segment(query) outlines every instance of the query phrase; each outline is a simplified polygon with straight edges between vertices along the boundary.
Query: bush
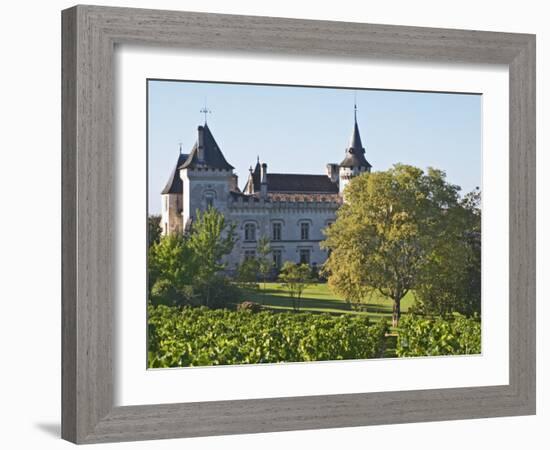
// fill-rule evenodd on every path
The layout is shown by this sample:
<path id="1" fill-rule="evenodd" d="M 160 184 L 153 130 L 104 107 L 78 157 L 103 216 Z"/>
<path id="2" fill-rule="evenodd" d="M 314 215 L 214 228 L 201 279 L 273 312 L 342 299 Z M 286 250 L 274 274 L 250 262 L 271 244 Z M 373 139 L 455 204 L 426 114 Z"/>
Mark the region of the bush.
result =
<path id="1" fill-rule="evenodd" d="M 262 307 L 259 303 L 254 302 L 250 301 L 245 301 L 237 305 L 237 310 L 239 311 L 243 311 L 247 310 L 253 312 L 257 312 L 261 311 Z"/>
<path id="2" fill-rule="evenodd" d="M 385 334 L 388 328 L 385 323 L 370 325 L 367 317 L 346 315 L 279 313 L 264 311 L 254 313 L 247 311 L 212 310 L 205 308 L 180 308 L 161 306 L 150 306 L 148 312 L 149 338 L 149 349 L 148 365 L 153 368 L 216 365 L 359 359 L 380 357 L 383 353 Z"/>
<path id="3" fill-rule="evenodd" d="M 163 279 L 158 279 L 151 289 L 150 300 L 151 304 L 155 305 L 178 306 L 184 306 L 188 305 L 193 306 L 200 306 L 199 300 L 195 294 L 192 286 L 181 286 L 178 290 L 169 280 Z"/>
<path id="4" fill-rule="evenodd" d="M 163 279 L 156 281 L 151 289 L 151 293 L 150 297 L 151 301 L 154 305 L 162 305 L 173 306 L 182 304 L 180 301 L 181 299 L 179 294 L 176 289 L 169 280 Z"/>
<path id="5" fill-rule="evenodd" d="M 422 356 L 479 354 L 481 350 L 481 322 L 474 318 L 467 318 L 460 316 L 449 319 L 440 318 L 430 319 L 408 316 L 401 320 L 399 327 L 396 352 L 399 357 Z"/>
<path id="6" fill-rule="evenodd" d="M 208 281 L 196 280 L 192 285 L 195 298 L 195 303 L 204 306 L 215 309 L 222 308 L 226 308 L 240 302 L 242 298 L 241 290 L 238 287 L 231 283 L 229 279 L 221 275 L 217 275 Z"/>

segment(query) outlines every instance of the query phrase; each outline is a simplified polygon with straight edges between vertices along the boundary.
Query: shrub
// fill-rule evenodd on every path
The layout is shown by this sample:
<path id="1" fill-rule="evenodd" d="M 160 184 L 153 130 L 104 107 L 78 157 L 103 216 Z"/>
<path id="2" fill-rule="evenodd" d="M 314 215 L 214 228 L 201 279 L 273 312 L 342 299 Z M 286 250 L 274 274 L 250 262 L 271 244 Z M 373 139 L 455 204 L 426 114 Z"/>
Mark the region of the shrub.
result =
<path id="1" fill-rule="evenodd" d="M 170 367 L 310 361 L 379 358 L 383 351 L 385 334 L 388 328 L 385 323 L 371 325 L 367 317 L 346 315 L 279 313 L 264 311 L 253 313 L 249 310 L 231 311 L 226 309 L 212 310 L 205 308 L 176 308 L 161 306 L 149 306 L 148 314 L 149 367 Z"/>
<path id="2" fill-rule="evenodd" d="M 231 283 L 229 279 L 221 275 L 216 275 L 207 281 L 203 280 L 196 280 L 193 284 L 193 291 L 196 299 L 196 303 L 200 305 L 215 309 L 222 308 L 226 308 L 231 305 L 239 303 L 242 297 L 241 291 L 238 287 Z"/>
<path id="3" fill-rule="evenodd" d="M 186 285 L 176 288 L 169 280 L 163 279 L 158 279 L 151 289 L 151 293 L 149 297 L 151 304 L 155 305 L 178 306 L 200 306 L 200 301 L 191 285 Z"/>
<path id="4" fill-rule="evenodd" d="M 162 305 L 173 306 L 183 304 L 180 302 L 181 298 L 177 290 L 169 280 L 164 279 L 160 279 L 155 282 L 152 288 L 150 297 L 151 301 L 154 305 Z"/>
<path id="5" fill-rule="evenodd" d="M 475 318 L 467 318 L 460 316 L 448 319 L 440 318 L 431 319 L 407 316 L 400 323 L 398 334 L 396 353 L 400 357 L 475 354 L 481 353 L 481 322 Z"/>
<path id="6" fill-rule="evenodd" d="M 259 312 L 262 308 L 262 306 L 258 303 L 250 301 L 245 301 L 237 305 L 237 310 L 239 311 L 243 311 L 247 310 L 253 312 Z"/>

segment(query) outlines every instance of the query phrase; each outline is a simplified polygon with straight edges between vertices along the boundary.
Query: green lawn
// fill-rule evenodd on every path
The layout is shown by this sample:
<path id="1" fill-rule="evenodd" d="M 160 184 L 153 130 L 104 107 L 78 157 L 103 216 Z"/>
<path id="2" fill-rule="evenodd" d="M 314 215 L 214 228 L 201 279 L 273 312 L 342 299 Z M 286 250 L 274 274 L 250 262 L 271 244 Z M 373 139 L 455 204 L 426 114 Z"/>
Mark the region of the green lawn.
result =
<path id="1" fill-rule="evenodd" d="M 367 314 L 372 320 L 376 321 L 383 317 L 391 320 L 392 308 L 392 301 L 378 293 L 373 293 L 370 299 L 361 305 L 362 311 L 351 309 L 349 304 L 341 297 L 335 294 L 331 291 L 326 283 L 316 283 L 306 289 L 300 302 L 300 311 L 354 314 Z M 275 310 L 292 310 L 292 301 L 287 291 L 280 283 L 273 282 L 265 284 L 265 291 L 262 283 L 259 290 L 247 290 L 245 300 L 253 301 L 261 304 L 265 307 Z M 413 293 L 409 292 L 404 298 L 401 303 L 401 307 L 402 313 L 406 313 L 414 301 Z"/>

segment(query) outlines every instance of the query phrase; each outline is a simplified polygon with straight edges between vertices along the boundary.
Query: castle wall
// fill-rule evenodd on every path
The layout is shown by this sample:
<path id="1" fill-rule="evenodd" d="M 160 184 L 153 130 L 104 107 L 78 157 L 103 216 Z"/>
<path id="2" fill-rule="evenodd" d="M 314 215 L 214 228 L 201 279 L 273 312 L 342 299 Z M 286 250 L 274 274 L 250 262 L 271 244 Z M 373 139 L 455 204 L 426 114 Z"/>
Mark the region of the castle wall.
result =
<path id="1" fill-rule="evenodd" d="M 263 236 L 267 236 L 270 240 L 271 250 L 281 252 L 281 263 L 288 261 L 299 263 L 301 256 L 301 250 L 308 251 L 310 265 L 321 266 L 327 258 L 327 251 L 320 248 L 319 244 L 324 239 L 323 230 L 330 223 L 334 222 L 339 204 L 335 202 L 274 202 L 261 200 L 245 202 L 240 198 L 238 202 L 231 200 L 225 214 L 228 219 L 236 224 L 236 230 L 238 239 L 233 251 L 226 261 L 229 270 L 234 270 L 243 260 L 247 251 L 254 251 L 257 247 L 257 241 Z M 255 240 L 249 242 L 245 238 L 245 228 L 248 223 L 254 224 L 256 228 Z M 280 240 L 273 240 L 273 223 L 280 223 Z M 308 239 L 302 239 L 302 223 L 308 223 Z"/>
<path id="2" fill-rule="evenodd" d="M 225 216 L 228 222 L 234 223 L 236 227 L 237 239 L 233 252 L 224 259 L 229 273 L 234 273 L 247 255 L 256 252 L 259 239 L 265 236 L 269 238 L 272 251 L 280 254 L 280 265 L 287 261 L 298 263 L 306 258 L 310 265 L 322 266 L 328 256 L 327 251 L 319 247 L 324 238 L 323 230 L 335 220 L 339 202 L 333 199 L 305 200 L 299 195 L 300 200 L 288 199 L 284 201 L 252 196 L 233 197 L 231 193 L 234 188 L 235 179 L 231 170 L 184 169 L 179 172 L 183 183 L 183 210 L 180 214 L 183 231 L 190 217 L 195 217 L 196 210 L 205 211 L 210 204 Z M 248 223 L 254 226 L 254 239 L 246 239 L 245 232 Z M 274 240 L 273 228 L 274 223 L 280 224 L 280 235 Z M 307 236 L 303 235 L 302 223 L 307 224 Z"/>

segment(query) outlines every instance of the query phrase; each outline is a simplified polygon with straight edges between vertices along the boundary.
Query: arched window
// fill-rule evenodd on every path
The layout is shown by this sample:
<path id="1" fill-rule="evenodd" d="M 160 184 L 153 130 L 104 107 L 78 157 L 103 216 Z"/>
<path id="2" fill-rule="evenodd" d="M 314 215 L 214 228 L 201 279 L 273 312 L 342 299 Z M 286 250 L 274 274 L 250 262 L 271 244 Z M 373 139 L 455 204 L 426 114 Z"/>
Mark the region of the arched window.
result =
<path id="1" fill-rule="evenodd" d="M 216 196 L 215 191 L 207 190 L 209 191 L 204 192 L 203 196 L 205 203 L 206 209 L 213 208 L 214 206 L 214 201 Z"/>
<path id="2" fill-rule="evenodd" d="M 209 208 L 212 208 L 214 205 L 214 198 L 212 194 L 207 194 L 205 197 L 207 210 Z"/>
<path id="3" fill-rule="evenodd" d="M 244 240 L 247 241 L 256 241 L 256 225 L 253 223 L 246 223 L 244 227 L 244 235 L 245 233 Z"/>

